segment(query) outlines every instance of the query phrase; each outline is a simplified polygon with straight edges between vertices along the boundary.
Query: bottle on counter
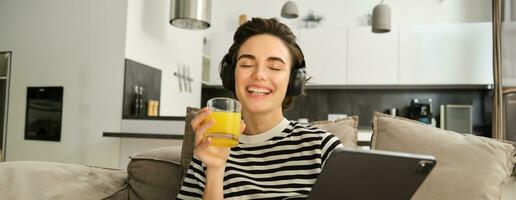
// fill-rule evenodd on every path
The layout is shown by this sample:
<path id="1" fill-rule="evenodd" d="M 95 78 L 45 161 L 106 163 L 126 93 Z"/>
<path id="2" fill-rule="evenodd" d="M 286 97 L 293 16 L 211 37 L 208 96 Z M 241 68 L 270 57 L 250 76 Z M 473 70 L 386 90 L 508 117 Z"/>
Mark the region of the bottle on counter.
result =
<path id="1" fill-rule="evenodd" d="M 148 100 L 147 103 L 147 116 L 154 116 L 153 109 L 154 111 L 154 100 Z"/>
<path id="2" fill-rule="evenodd" d="M 147 116 L 158 116 L 158 101 L 156 100 L 148 100 L 147 103 Z"/>
<path id="3" fill-rule="evenodd" d="M 154 103 L 154 114 L 155 116 L 159 116 L 159 102 L 157 99 Z"/>
<path id="4" fill-rule="evenodd" d="M 133 116 L 139 116 L 140 114 L 140 99 L 139 90 L 140 86 L 139 85 L 135 85 L 137 86 L 134 86 L 134 94 L 133 105 L 131 111 L 133 112 L 131 112 Z"/>
<path id="5" fill-rule="evenodd" d="M 144 116 L 145 114 L 144 108 L 145 106 L 144 107 L 143 96 L 144 88 L 141 86 L 139 86 L 138 95 L 138 104 L 139 108 L 138 106 L 138 116 Z"/>

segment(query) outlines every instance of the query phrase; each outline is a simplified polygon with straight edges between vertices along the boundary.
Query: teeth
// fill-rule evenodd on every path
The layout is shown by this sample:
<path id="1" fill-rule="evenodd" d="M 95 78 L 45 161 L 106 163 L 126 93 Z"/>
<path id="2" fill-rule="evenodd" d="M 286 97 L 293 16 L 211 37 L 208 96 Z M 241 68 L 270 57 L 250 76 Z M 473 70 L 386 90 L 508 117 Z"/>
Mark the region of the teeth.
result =
<path id="1" fill-rule="evenodd" d="M 270 93 L 270 90 L 269 90 L 262 88 L 249 87 L 248 90 L 249 92 L 262 94 L 266 94 Z"/>

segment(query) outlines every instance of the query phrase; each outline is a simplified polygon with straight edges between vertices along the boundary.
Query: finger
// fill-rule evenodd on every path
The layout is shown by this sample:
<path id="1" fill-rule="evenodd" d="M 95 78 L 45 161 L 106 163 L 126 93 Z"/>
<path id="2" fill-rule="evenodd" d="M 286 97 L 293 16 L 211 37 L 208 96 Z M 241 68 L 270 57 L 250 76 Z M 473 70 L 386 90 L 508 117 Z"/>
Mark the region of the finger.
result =
<path id="1" fill-rule="evenodd" d="M 206 116 L 209 115 L 209 109 L 205 107 L 196 113 L 194 117 L 191 121 L 192 128 L 194 128 L 194 129 L 201 125 L 205 120 Z"/>
<path id="2" fill-rule="evenodd" d="M 240 131 L 241 133 L 245 130 L 246 126 L 245 122 L 242 120 L 241 121 L 241 127 L 240 125 L 241 130 Z"/>
<path id="3" fill-rule="evenodd" d="M 195 146 L 194 150 L 194 154 L 200 158 L 204 156 L 202 155 L 206 155 L 206 150 L 209 146 L 209 142 L 208 139 L 203 139 L 199 145 Z"/>
<path id="4" fill-rule="evenodd" d="M 206 130 L 214 124 L 215 120 L 213 119 L 212 119 L 204 123 L 199 127 L 198 128 L 195 132 L 195 143 L 196 147 L 199 143 L 201 143 L 204 137 Z"/>
<path id="5" fill-rule="evenodd" d="M 205 120 L 208 115 L 209 117 L 210 112 L 208 108 L 206 107 L 202 109 L 201 109 L 192 120 L 191 123 L 193 129 L 196 130 Z"/>
<path id="6" fill-rule="evenodd" d="M 206 147 L 208 147 L 212 142 L 212 138 L 211 137 L 207 137 L 205 143 Z"/>
<path id="7" fill-rule="evenodd" d="M 203 139 L 202 143 L 200 145 L 201 148 L 208 148 L 211 142 L 211 138 L 208 137 L 208 138 Z"/>

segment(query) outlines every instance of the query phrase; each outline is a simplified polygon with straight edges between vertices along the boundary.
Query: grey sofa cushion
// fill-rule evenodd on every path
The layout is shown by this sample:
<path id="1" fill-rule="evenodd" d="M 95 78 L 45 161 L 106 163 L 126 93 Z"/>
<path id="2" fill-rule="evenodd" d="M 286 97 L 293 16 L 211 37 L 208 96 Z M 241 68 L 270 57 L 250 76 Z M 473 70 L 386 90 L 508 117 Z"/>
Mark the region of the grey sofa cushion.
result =
<path id="1" fill-rule="evenodd" d="M 437 158 L 437 165 L 415 194 L 413 199 L 452 199 L 456 200 L 485 199 L 500 199 L 502 195 L 502 189 L 504 183 L 509 183 L 505 186 L 510 187 L 509 179 L 515 163 L 515 147 L 510 144 L 488 138 L 465 134 L 461 134 L 436 128 L 414 121 L 398 117 L 394 118 L 376 112 L 373 121 L 373 131 L 372 148 L 375 149 L 433 155 Z"/>
<path id="2" fill-rule="evenodd" d="M 195 133 L 191 125 L 191 121 L 195 116 L 195 114 L 201 109 L 192 107 L 187 107 L 187 110 L 185 122 L 185 130 L 184 135 L 181 152 L 181 168 L 182 174 L 181 179 L 181 183 L 184 178 L 189 167 L 191 161 L 193 157 L 194 142 L 195 138 Z"/>
<path id="3" fill-rule="evenodd" d="M 165 147 L 155 149 L 132 156 L 127 169 L 129 175 L 128 179 L 129 189 L 128 193 L 129 199 L 138 199 L 145 200 L 149 199 L 156 200 L 175 199 L 179 188 L 182 182 L 180 182 L 182 174 L 180 166 L 180 157 L 181 147 L 177 146 Z"/>
<path id="4" fill-rule="evenodd" d="M 34 161 L 12 161 L 10 162 L 0 163 L 0 199 L 5 200 L 15 199 L 26 200 L 39 200 L 43 199 L 62 200 L 76 199 L 89 200 L 87 199 L 95 200 L 102 199 L 111 195 L 122 189 L 126 184 L 127 173 L 121 170 L 107 169 L 74 164 Z"/>
<path id="5" fill-rule="evenodd" d="M 129 184 L 128 191 L 129 199 L 140 199 L 145 200 L 150 199 L 154 200 L 171 199 L 175 199 L 179 190 L 193 156 L 194 134 L 190 122 L 199 108 L 188 107 L 185 122 L 185 131 L 182 146 L 166 147 L 155 149 L 132 156 L 127 169 L 129 174 L 128 183 Z"/>

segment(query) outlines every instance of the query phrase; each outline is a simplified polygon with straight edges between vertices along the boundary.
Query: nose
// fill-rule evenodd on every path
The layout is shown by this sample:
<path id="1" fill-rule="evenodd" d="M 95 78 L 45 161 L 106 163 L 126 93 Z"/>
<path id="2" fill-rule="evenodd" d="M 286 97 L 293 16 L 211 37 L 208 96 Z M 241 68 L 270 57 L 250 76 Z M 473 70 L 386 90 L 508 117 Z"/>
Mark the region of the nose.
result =
<path id="1" fill-rule="evenodd" d="M 267 66 L 263 65 L 265 64 L 260 64 L 258 67 L 254 68 L 252 76 L 253 79 L 258 80 L 267 80 L 268 76 L 267 71 Z"/>

